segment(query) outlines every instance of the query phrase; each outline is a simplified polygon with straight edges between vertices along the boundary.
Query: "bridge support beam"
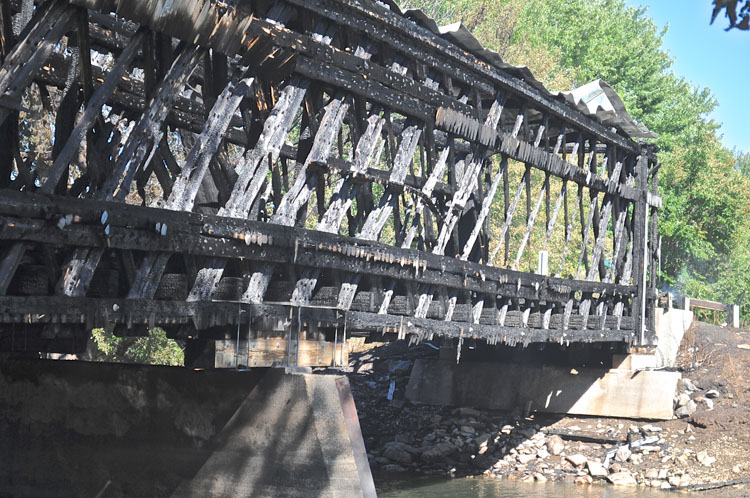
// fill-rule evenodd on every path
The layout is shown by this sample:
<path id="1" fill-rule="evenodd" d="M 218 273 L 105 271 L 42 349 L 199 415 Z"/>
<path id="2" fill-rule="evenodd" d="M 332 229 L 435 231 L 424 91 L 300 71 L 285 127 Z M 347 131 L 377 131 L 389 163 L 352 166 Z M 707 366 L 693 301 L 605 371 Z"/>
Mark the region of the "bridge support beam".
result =
<path id="1" fill-rule="evenodd" d="M 507 410 L 520 409 L 526 412 L 531 412 L 663 420 L 673 418 L 673 394 L 681 376 L 678 372 L 655 371 L 635 371 L 618 369 L 576 368 L 552 365 L 536 365 L 492 362 L 462 362 L 420 359 L 415 362 L 405 396 L 411 401 L 437 405 L 470 406 L 483 409 Z"/>
<path id="2" fill-rule="evenodd" d="M 56 361 L 5 361 L 0 364 L 0 446 L 0 488 L 12 495 L 26 495 L 32 488 L 34 496 L 95 496 L 106 488 L 102 496 L 176 496 L 227 497 L 264 496 L 375 497 L 375 491 L 348 382 L 346 377 L 289 373 L 283 369 L 255 369 L 251 371 L 195 371 L 179 368 Z"/>

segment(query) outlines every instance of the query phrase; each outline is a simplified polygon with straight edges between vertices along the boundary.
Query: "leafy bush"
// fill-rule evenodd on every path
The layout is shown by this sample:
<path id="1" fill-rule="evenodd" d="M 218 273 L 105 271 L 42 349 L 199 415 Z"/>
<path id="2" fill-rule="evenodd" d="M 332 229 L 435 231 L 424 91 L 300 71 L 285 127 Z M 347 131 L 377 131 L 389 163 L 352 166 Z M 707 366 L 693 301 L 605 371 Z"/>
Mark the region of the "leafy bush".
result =
<path id="1" fill-rule="evenodd" d="M 184 352 L 178 343 L 172 339 L 167 338 L 165 330 L 158 328 L 151 329 L 147 337 L 130 337 L 124 338 L 113 335 L 111 331 L 99 328 L 92 330 L 91 339 L 93 348 L 89 348 L 90 360 L 98 361 L 177 366 L 182 366 L 184 362 Z"/>

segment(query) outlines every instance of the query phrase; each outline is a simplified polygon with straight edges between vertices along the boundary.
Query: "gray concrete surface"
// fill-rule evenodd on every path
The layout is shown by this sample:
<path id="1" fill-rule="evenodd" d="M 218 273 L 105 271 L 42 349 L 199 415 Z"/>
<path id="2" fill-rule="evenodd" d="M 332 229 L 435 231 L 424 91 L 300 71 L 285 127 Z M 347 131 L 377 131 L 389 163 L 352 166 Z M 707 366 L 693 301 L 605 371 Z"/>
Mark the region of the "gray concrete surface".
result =
<path id="1" fill-rule="evenodd" d="M 547 365 L 532 365 L 492 362 L 463 362 L 457 365 L 454 361 L 420 359 L 415 362 L 406 393 L 407 400 L 430 404 L 454 406 L 467 406 L 485 409 L 535 411 L 548 413 L 653 419 L 671 419 L 673 414 L 673 397 L 680 374 L 675 372 L 647 371 L 637 372 L 614 369 L 576 368 Z"/>
<path id="2" fill-rule="evenodd" d="M 359 469 L 343 414 L 337 380 L 348 388 L 348 379 L 341 377 L 300 374 L 286 374 L 283 370 L 272 369 L 248 396 L 219 435 L 214 451 L 191 480 L 183 483 L 172 496 L 177 497 L 253 497 L 258 496 L 281 497 L 306 497 L 310 496 L 341 497 L 374 496 L 374 485 L 361 482 Z M 365 481 L 372 482 L 365 454 Z"/>
<path id="3" fill-rule="evenodd" d="M 95 496 L 103 490 L 102 498 L 133 496 L 298 497 L 374 496 L 374 489 L 346 377 L 290 374 L 282 370 L 224 371 L 195 371 L 179 368 L 54 361 L 4 361 L 0 362 L 0 496 Z"/>
<path id="4" fill-rule="evenodd" d="M 657 307 L 656 312 L 656 330 L 657 344 L 654 354 L 654 368 L 670 367 L 674 366 L 679 348 L 684 335 L 691 326 L 693 319 L 693 312 L 688 310 L 682 310 L 674 308 L 666 310 Z"/>

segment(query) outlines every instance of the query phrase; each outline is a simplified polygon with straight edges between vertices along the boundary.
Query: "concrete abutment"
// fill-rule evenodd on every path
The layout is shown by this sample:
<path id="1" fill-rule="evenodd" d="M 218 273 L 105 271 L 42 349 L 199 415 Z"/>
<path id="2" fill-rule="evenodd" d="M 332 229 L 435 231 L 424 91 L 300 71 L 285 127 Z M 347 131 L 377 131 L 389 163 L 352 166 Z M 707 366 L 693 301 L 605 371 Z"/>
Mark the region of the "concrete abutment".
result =
<path id="1" fill-rule="evenodd" d="M 0 489 L 14 496 L 95 496 L 106 487 L 105 496 L 255 497 L 262 496 L 313 497 L 375 497 L 375 490 L 347 377 L 292 373 L 282 369 L 255 369 L 251 371 L 196 371 L 179 368 L 59 361 L 5 361 L 0 364 Z"/>

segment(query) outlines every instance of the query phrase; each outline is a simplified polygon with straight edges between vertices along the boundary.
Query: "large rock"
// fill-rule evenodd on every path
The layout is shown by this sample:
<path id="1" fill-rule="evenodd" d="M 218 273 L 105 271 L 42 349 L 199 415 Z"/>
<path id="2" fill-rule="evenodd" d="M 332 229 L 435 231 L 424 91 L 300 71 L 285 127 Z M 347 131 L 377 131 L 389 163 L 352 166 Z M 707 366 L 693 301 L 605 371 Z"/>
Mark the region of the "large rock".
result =
<path id="1" fill-rule="evenodd" d="M 635 479 L 631 473 L 627 471 L 622 471 L 617 473 L 611 474 L 607 477 L 610 482 L 615 485 L 635 486 L 637 483 Z"/>
<path id="2" fill-rule="evenodd" d="M 394 441 L 400 442 L 403 443 L 410 444 L 413 442 L 413 438 L 410 434 L 406 433 L 400 433 L 395 436 Z"/>
<path id="3" fill-rule="evenodd" d="M 630 457 L 632 453 L 630 449 L 627 445 L 623 445 L 617 449 L 615 456 L 615 460 L 619 462 L 626 462 Z"/>
<path id="4" fill-rule="evenodd" d="M 477 447 L 477 450 L 480 455 L 485 453 L 488 449 L 490 445 L 492 438 L 491 434 L 483 434 L 474 439 L 474 441 Z"/>
<path id="5" fill-rule="evenodd" d="M 559 455 L 565 448 L 565 444 L 562 438 L 556 435 L 551 435 L 547 440 L 546 445 L 547 449 L 551 455 Z"/>
<path id="6" fill-rule="evenodd" d="M 664 428 L 657 426 L 655 426 L 650 424 L 646 424 L 641 427 L 642 430 L 646 432 L 662 432 Z"/>
<path id="7" fill-rule="evenodd" d="M 456 446 L 448 442 L 441 442 L 424 451 L 421 455 L 422 460 L 429 462 L 441 459 L 453 452 L 457 450 Z"/>
<path id="8" fill-rule="evenodd" d="M 608 473 L 606 469 L 599 461 L 593 460 L 587 460 L 587 468 L 590 475 L 595 478 L 602 478 L 607 477 Z"/>
<path id="9" fill-rule="evenodd" d="M 685 418 L 690 416 L 694 414 L 697 409 L 697 405 L 692 399 L 686 404 L 678 408 L 675 412 L 675 416 L 679 418 Z"/>
<path id="10" fill-rule="evenodd" d="M 387 443 L 384 447 L 383 456 L 392 461 L 402 464 L 408 464 L 412 462 L 412 458 L 411 454 L 416 452 L 416 449 L 404 443 L 395 441 Z"/>
<path id="11" fill-rule="evenodd" d="M 570 455 L 566 457 L 566 460 L 576 467 L 582 467 L 587 463 L 587 459 L 584 455 L 580 454 L 573 454 L 575 455 Z"/>
<path id="12" fill-rule="evenodd" d="M 680 380 L 679 384 L 679 388 L 680 392 L 693 392 L 698 391 L 698 387 L 688 378 L 684 378 Z"/>
<path id="13" fill-rule="evenodd" d="M 481 416 L 481 412 L 479 410 L 469 407 L 461 407 L 454 410 L 453 414 L 461 416 L 473 417 L 477 418 Z"/>
<path id="14" fill-rule="evenodd" d="M 677 406 L 680 407 L 684 406 L 690 402 L 691 398 L 689 394 L 685 392 L 682 392 L 677 398 Z"/>
<path id="15" fill-rule="evenodd" d="M 696 454 L 696 458 L 698 462 L 702 464 L 703 466 L 710 467 L 716 460 L 716 458 L 714 457 L 709 456 L 707 452 L 705 451 L 701 451 Z"/>
<path id="16" fill-rule="evenodd" d="M 668 482 L 671 486 L 676 487 L 688 486 L 691 481 L 691 477 L 687 474 L 680 475 L 676 475 L 668 477 Z"/>
<path id="17" fill-rule="evenodd" d="M 464 425 L 460 427 L 460 432 L 467 435 L 474 435 L 476 431 L 475 430 L 472 426 L 466 425 Z"/>
<path id="18" fill-rule="evenodd" d="M 575 484 L 581 485 L 585 485 L 592 484 L 593 480 L 591 476 L 589 475 L 580 475 L 582 476 L 577 476 L 574 481 Z"/>

